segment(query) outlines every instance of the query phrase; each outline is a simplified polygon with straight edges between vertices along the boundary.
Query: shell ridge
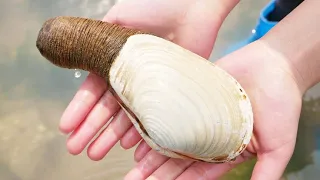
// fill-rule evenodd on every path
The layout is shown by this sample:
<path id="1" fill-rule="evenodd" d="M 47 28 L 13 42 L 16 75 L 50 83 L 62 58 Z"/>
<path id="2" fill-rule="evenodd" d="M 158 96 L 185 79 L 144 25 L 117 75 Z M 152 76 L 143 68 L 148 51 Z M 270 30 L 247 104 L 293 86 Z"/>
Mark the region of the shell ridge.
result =
<path id="1" fill-rule="evenodd" d="M 126 84 L 125 90 L 119 86 L 119 92 L 125 92 L 130 100 L 132 110 L 140 113 L 139 118 L 145 119 L 141 121 L 143 122 L 153 130 L 152 132 L 163 138 L 165 143 L 171 141 L 165 138 L 163 132 L 180 133 L 177 128 L 188 127 L 190 132 L 186 132 L 182 131 L 186 136 L 179 140 L 183 144 L 177 149 L 173 148 L 169 149 L 164 146 L 156 145 L 153 139 L 148 139 L 148 143 L 160 148 L 160 152 L 166 154 L 171 153 L 175 156 L 190 156 L 188 152 L 192 154 L 190 158 L 212 162 L 220 162 L 232 160 L 234 156 L 239 154 L 238 150 L 245 141 L 238 132 L 233 130 L 235 128 L 245 128 L 250 122 L 250 115 L 245 114 L 251 107 L 241 109 L 241 106 L 249 106 L 248 99 L 236 99 L 240 93 L 239 86 L 231 76 L 216 66 L 205 61 L 201 63 L 195 61 L 196 57 L 190 54 L 189 59 L 184 59 L 188 56 L 181 57 L 181 52 L 186 53 L 184 50 L 178 51 L 174 50 L 170 52 L 167 48 L 172 50 L 174 45 L 169 45 L 165 48 L 162 48 L 162 41 L 148 35 L 134 35 L 129 38 L 123 49 L 124 52 L 120 51 L 119 57 L 124 64 L 126 76 L 131 77 L 131 81 Z M 140 99 L 144 97 L 149 98 L 152 93 L 142 95 L 149 90 L 164 87 L 164 83 L 168 87 L 172 83 L 171 91 L 172 101 L 168 100 L 164 95 L 169 92 L 163 90 L 159 91 L 161 97 L 155 97 L 160 103 L 167 103 L 171 102 L 173 106 L 166 106 L 173 117 L 181 118 L 185 117 L 192 126 L 177 126 L 177 122 L 182 120 L 177 119 L 172 122 L 168 121 L 167 116 L 159 113 L 165 111 L 159 107 L 148 107 L 146 100 Z M 199 63 L 198 68 L 203 68 L 203 74 L 213 74 L 207 77 L 187 72 L 189 67 L 181 61 L 189 62 L 189 66 L 197 65 Z M 155 126 L 147 122 L 153 119 L 158 119 L 155 121 L 160 121 L 164 120 L 160 126 Z M 250 129 L 242 131 L 246 137 L 251 137 L 251 127 L 247 126 Z M 151 116 L 152 110 L 147 111 L 142 107 L 157 108 L 157 112 Z M 181 110 L 190 108 L 196 119 Z M 165 68 L 174 70 L 179 65 L 181 70 L 174 73 Z M 128 79 L 122 77 L 113 77 L 113 79 L 122 79 L 123 83 Z M 163 84 L 152 81 L 152 77 L 157 78 L 159 82 L 163 80 Z M 175 95 L 180 98 L 181 102 L 174 101 Z M 162 61 L 158 60 L 157 53 L 162 55 Z M 207 86 L 204 83 L 209 81 L 214 84 Z M 222 84 L 218 85 L 223 79 L 228 80 Z M 174 82 L 178 82 L 180 86 L 175 87 Z M 131 97 L 131 93 L 135 93 L 135 98 Z M 154 72 L 157 68 L 162 69 L 158 72 Z M 166 128 L 166 123 L 173 124 Z M 233 105 L 236 109 L 229 111 Z M 231 149 L 231 146 L 237 146 L 238 143 L 240 147 L 235 147 Z M 207 128 L 200 131 L 201 126 Z M 238 118 L 236 123 L 232 118 Z M 180 107 L 185 103 L 186 108 Z M 247 102 L 241 105 L 242 100 Z M 184 151 L 183 148 L 188 148 L 188 151 Z M 196 143 L 185 144 L 192 141 Z M 225 103 L 229 102 L 224 105 L 218 103 Z M 174 75 L 168 79 L 169 75 Z M 189 90 L 187 85 L 191 85 Z M 176 140 L 181 136 L 176 136 Z M 169 134 L 167 136 L 175 137 Z"/>

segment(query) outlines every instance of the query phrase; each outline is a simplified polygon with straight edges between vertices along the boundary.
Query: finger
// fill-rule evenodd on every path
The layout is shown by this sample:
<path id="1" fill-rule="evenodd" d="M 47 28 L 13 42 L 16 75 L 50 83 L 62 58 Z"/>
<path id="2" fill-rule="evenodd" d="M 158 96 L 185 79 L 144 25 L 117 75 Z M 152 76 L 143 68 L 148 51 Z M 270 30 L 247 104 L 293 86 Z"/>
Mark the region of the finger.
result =
<path id="1" fill-rule="evenodd" d="M 143 139 L 143 142 L 142 140 L 136 149 L 134 155 L 135 161 L 138 162 L 142 160 L 145 156 L 151 149 L 151 148 Z"/>
<path id="2" fill-rule="evenodd" d="M 74 97 L 66 109 L 61 118 L 59 127 L 61 132 L 67 134 L 73 131 L 82 122 L 93 107 L 103 94 L 106 91 L 107 87 L 106 83 L 104 79 L 92 73 L 90 73 L 84 82 L 81 86 L 79 90 Z"/>
<path id="3" fill-rule="evenodd" d="M 290 159 L 293 152 L 294 147 L 294 143 L 292 146 L 290 145 L 276 151 L 271 152 L 267 154 L 263 154 L 258 156 L 258 160 L 254 168 L 251 180 L 262 180 L 277 179 L 281 179 L 281 177 Z"/>
<path id="4" fill-rule="evenodd" d="M 152 151 L 149 151 L 147 155 L 137 164 L 135 168 L 130 171 L 125 177 L 125 180 L 136 180 L 145 179 L 149 176 L 164 163 L 169 159 L 168 157 L 161 155 L 155 151 L 151 150 Z"/>
<path id="5" fill-rule="evenodd" d="M 219 164 L 208 163 L 202 162 L 197 162 L 193 164 L 179 176 L 176 180 L 194 179 L 198 179 L 201 177 L 202 180 L 207 180 L 216 179 L 218 178 L 238 165 L 243 162 L 247 160 L 253 156 L 252 154 L 246 151 L 244 151 L 235 161 Z"/>
<path id="6" fill-rule="evenodd" d="M 159 168 L 149 177 L 148 176 L 147 180 L 171 180 L 175 179 L 189 167 L 194 161 L 191 160 L 177 159 L 172 158 L 167 161 Z"/>
<path id="7" fill-rule="evenodd" d="M 94 107 L 87 117 L 77 129 L 78 130 L 74 131 L 68 139 L 67 143 L 67 147 L 70 153 L 73 154 L 77 154 L 81 153 L 91 140 L 98 132 L 110 119 L 119 109 L 120 108 L 117 102 L 113 96 L 108 90 L 101 98 L 98 102 Z"/>
<path id="8" fill-rule="evenodd" d="M 90 159 L 95 160 L 101 160 L 120 139 L 125 133 L 132 125 L 132 124 L 123 110 L 120 110 L 118 114 L 116 115 L 112 121 L 98 137 L 92 142 L 88 148 L 88 155 Z"/>
<path id="9" fill-rule="evenodd" d="M 121 138 L 120 143 L 123 148 L 126 149 L 132 148 L 134 146 L 141 140 L 141 136 L 140 135 L 134 126 L 132 125 L 130 129 L 126 132 L 124 136 Z"/>

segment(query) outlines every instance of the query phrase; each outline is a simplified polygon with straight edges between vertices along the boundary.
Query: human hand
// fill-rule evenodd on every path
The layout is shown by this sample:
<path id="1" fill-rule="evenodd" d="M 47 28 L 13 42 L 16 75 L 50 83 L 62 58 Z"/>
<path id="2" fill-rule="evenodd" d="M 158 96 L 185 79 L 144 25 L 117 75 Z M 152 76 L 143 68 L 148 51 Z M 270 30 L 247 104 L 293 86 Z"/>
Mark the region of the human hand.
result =
<path id="1" fill-rule="evenodd" d="M 245 152 L 238 157 L 234 163 L 214 164 L 193 162 L 177 159 L 172 159 L 159 155 L 146 146 L 142 147 L 138 147 L 135 153 L 136 159 L 140 163 L 125 177 L 128 179 L 160 179 L 168 180 L 175 179 L 179 180 L 188 179 L 215 179 L 241 163 L 252 157 L 257 156 L 257 162 L 255 165 L 251 179 L 256 180 L 263 180 L 267 179 L 275 180 L 280 179 L 293 153 L 296 140 L 299 119 L 302 101 L 302 96 L 307 90 L 320 81 L 320 61 L 319 63 L 320 39 L 318 35 L 320 26 L 317 22 L 320 16 L 320 12 L 315 10 L 320 4 L 318 1 L 306 1 L 292 13 L 283 20 L 265 36 L 261 39 L 219 60 L 216 64 L 228 72 L 237 79 L 246 91 L 252 103 L 254 114 L 254 127 L 253 136 Z"/>
<path id="2" fill-rule="evenodd" d="M 246 90 L 252 102 L 255 116 L 254 135 L 247 149 L 235 162 L 222 164 L 195 163 L 184 160 L 170 159 L 153 152 L 143 141 L 135 152 L 135 159 L 139 162 L 136 168 L 126 176 L 130 179 L 142 179 L 148 177 L 155 179 L 185 179 L 211 179 L 221 175 L 235 166 L 257 154 L 258 160 L 253 173 L 253 179 L 279 179 L 291 156 L 294 148 L 301 104 L 301 97 L 303 93 L 297 86 L 297 80 L 290 67 L 285 60 L 264 45 L 263 41 L 258 41 L 218 61 L 217 64 L 236 78 Z M 107 86 L 98 87 L 98 85 L 104 84 L 103 80 L 91 74 L 81 88 L 63 116 L 60 127 L 63 132 L 68 133 L 74 130 L 68 141 L 69 151 L 74 154 L 80 153 L 97 132 L 119 108 L 110 94 L 105 93 Z M 139 13 L 128 13 L 129 17 L 116 10 L 138 6 L 139 2 L 131 2 L 120 5 L 108 14 L 107 18 L 109 22 L 114 22 L 128 26 L 136 27 L 160 34 L 164 37 L 172 40 L 178 44 L 206 58 L 211 50 L 220 21 L 216 20 L 218 25 L 211 29 L 203 28 L 204 37 L 199 37 L 196 31 L 190 31 L 191 26 L 185 25 L 191 22 L 199 23 L 201 28 L 208 25 L 203 21 L 187 21 L 193 19 L 190 12 L 180 21 L 173 20 L 167 17 L 166 26 L 162 29 L 162 25 L 157 26 L 156 17 L 143 15 L 141 19 L 137 18 Z M 141 139 L 121 110 L 112 122 L 94 143 L 89 146 L 88 153 L 89 157 L 95 160 L 100 160 L 120 138 L 121 144 L 125 149 L 131 147 Z M 185 22 L 183 26 L 174 27 L 175 22 Z M 210 47 L 210 51 L 201 50 L 202 44 L 206 47 Z M 189 37 L 191 41 L 184 41 L 183 36 Z M 165 14 L 159 21 L 165 19 Z M 144 10 L 149 8 L 141 6 Z M 304 52 L 309 52 L 307 47 Z M 285 92 L 288 88 L 290 93 Z"/>
<path id="3" fill-rule="evenodd" d="M 135 168 L 127 174 L 126 179 L 134 180 L 137 179 L 167 180 L 202 179 L 216 179 L 239 164 L 255 156 L 258 160 L 253 171 L 252 178 L 260 180 L 269 179 L 275 180 L 280 178 L 292 155 L 296 139 L 299 118 L 301 106 L 302 94 L 299 89 L 292 73 L 290 67 L 282 57 L 278 56 L 267 48 L 260 40 L 221 59 L 216 64 L 227 71 L 240 82 L 250 98 L 254 112 L 254 134 L 250 143 L 245 152 L 238 157 L 235 162 L 220 164 L 214 164 L 199 162 L 194 162 L 187 160 L 174 159 L 163 156 L 152 150 L 144 143 L 136 149 L 135 158 L 138 163 Z"/>
<path id="4" fill-rule="evenodd" d="M 126 1 L 116 5 L 110 10 L 104 20 L 113 23 L 120 24 L 124 26 L 145 30 L 172 41 L 177 44 L 198 54 L 205 58 L 209 57 L 219 28 L 223 20 L 228 15 L 224 10 L 219 13 L 218 4 L 211 0 L 204 0 L 200 1 L 190 0 L 179 0 L 173 1 L 169 0 L 155 1 L 139 0 L 141 1 L 132 0 L 134 1 Z M 120 140 L 121 146 L 126 149 L 135 146 L 141 139 L 141 138 L 126 115 L 120 108 L 115 99 L 108 90 L 107 85 L 103 78 L 91 73 L 84 82 L 67 108 L 61 119 L 60 125 L 60 129 L 64 134 L 72 133 L 67 141 L 67 147 L 70 153 L 75 155 L 81 153 L 103 126 L 109 122 L 111 117 L 114 116 L 113 120 L 93 142 L 89 146 L 87 152 L 89 157 L 93 160 L 99 160 L 103 158 L 116 143 Z"/>

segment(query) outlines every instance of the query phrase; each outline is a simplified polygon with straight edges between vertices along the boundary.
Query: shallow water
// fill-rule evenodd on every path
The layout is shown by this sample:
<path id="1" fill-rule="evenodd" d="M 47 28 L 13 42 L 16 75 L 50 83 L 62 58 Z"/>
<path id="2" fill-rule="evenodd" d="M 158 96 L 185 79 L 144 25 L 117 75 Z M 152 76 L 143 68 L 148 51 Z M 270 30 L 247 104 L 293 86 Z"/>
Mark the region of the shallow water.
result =
<path id="1" fill-rule="evenodd" d="M 66 137 L 59 134 L 58 127 L 59 119 L 63 111 L 86 76 L 87 72 L 82 72 L 81 78 L 74 78 L 74 70 L 61 69 L 53 66 L 42 58 L 35 47 L 35 40 L 39 29 L 44 21 L 52 16 L 65 15 L 82 16 L 101 19 L 115 1 L 107 0 L 11 0 L 9 1 L 0 1 L 0 81 L 0 180 L 88 180 L 99 180 L 106 179 L 114 180 L 121 179 L 134 165 L 132 154 L 133 150 L 124 150 L 117 146 L 101 161 L 95 162 L 88 159 L 85 152 L 78 156 L 68 154 L 65 144 Z M 300 123 L 298 139 L 295 153 L 288 167 L 284 178 L 291 180 L 314 180 L 320 169 L 320 85 L 308 92 L 304 105 Z M 220 31 L 211 60 L 215 60 L 220 57 L 229 45 L 236 42 L 249 35 L 254 26 L 260 9 L 265 5 L 267 1 L 244 0 L 238 6 L 230 15 Z M 254 161 L 244 164 L 231 172 L 223 179 L 249 179 Z"/>

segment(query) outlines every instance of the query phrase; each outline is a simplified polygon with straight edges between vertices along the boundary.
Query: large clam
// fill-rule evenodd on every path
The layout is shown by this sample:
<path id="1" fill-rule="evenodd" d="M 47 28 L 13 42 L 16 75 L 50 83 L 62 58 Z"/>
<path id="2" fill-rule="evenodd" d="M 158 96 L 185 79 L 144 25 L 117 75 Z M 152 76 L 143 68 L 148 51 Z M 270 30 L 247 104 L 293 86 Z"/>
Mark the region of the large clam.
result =
<path id="1" fill-rule="evenodd" d="M 154 149 L 160 153 L 173 158 L 184 158 L 208 162 L 227 162 L 235 159 L 247 146 L 251 138 L 253 127 L 253 114 L 249 98 L 239 83 L 229 74 L 214 64 L 199 56 L 169 41 L 142 31 L 127 28 L 101 21 L 76 17 L 56 17 L 46 21 L 40 31 L 36 44 L 41 54 L 52 63 L 60 67 L 73 69 L 77 68 L 89 71 L 104 77 L 123 108 L 145 141 Z"/>

